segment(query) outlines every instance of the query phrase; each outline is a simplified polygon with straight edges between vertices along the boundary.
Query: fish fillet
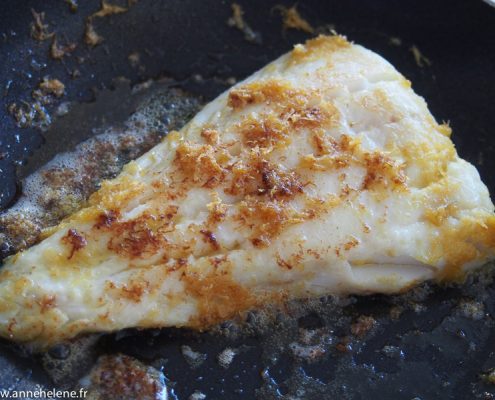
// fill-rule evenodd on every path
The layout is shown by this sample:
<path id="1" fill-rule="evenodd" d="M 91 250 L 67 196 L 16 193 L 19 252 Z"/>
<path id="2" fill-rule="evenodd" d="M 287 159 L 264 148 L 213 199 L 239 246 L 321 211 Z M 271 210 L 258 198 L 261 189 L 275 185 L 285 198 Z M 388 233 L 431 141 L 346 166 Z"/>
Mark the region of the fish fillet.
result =
<path id="1" fill-rule="evenodd" d="M 250 309 L 272 302 L 331 294 L 397 293 L 425 280 L 451 281 L 461 279 L 467 271 L 492 259 L 495 254 L 495 215 L 488 191 L 474 166 L 459 158 L 450 137 L 450 127 L 436 122 L 423 99 L 414 93 L 409 82 L 380 56 L 341 37 L 319 37 L 300 45 L 212 101 L 179 132 L 172 132 L 164 141 L 125 168 L 116 179 L 104 182 L 85 208 L 46 233 L 42 242 L 8 259 L 0 272 L 0 336 L 42 348 L 85 332 L 108 332 L 130 327 L 189 327 L 202 329 Z"/>

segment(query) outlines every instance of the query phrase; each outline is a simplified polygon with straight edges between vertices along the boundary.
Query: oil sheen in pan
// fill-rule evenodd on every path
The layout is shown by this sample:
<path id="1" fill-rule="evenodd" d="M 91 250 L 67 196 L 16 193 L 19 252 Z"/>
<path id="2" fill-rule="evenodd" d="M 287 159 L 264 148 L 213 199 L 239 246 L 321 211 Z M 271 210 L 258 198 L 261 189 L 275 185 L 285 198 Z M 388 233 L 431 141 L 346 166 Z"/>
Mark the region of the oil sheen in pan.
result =
<path id="1" fill-rule="evenodd" d="M 198 99 L 179 90 L 169 88 L 173 81 L 142 84 L 131 92 L 128 83 L 121 83 L 113 95 L 108 93 L 99 96 L 100 99 L 90 105 L 79 105 L 77 110 L 59 119 L 46 134 L 48 141 L 69 141 L 65 150 L 70 150 L 71 141 L 77 140 L 74 136 L 74 127 L 81 118 L 93 118 L 89 114 L 97 108 L 102 115 L 106 109 L 122 104 L 120 96 L 125 95 L 134 99 L 126 106 L 134 111 L 126 122 L 115 121 L 116 125 L 109 128 L 78 145 L 71 151 L 54 155 L 54 159 L 26 178 L 23 183 L 22 194 L 15 205 L 0 215 L 0 259 L 32 245 L 36 241 L 41 230 L 57 223 L 64 217 L 79 209 L 92 192 L 96 191 L 101 181 L 116 176 L 127 162 L 138 157 L 157 143 L 167 131 L 180 128 L 199 108 L 200 103 Z M 40 158 L 44 156 L 46 162 L 46 151 L 52 143 L 48 143 L 33 156 Z M 30 160 L 40 165 L 40 160 Z M 88 132 L 83 132 L 84 137 L 88 137 Z"/>
<path id="2" fill-rule="evenodd" d="M 479 365 L 480 353 L 492 338 L 493 322 L 487 311 L 495 310 L 495 291 L 492 273 L 487 269 L 472 277 L 465 284 L 442 289 L 426 284 L 404 295 L 338 299 L 330 297 L 316 300 L 291 302 L 282 308 L 251 312 L 244 323 L 232 321 L 220 325 L 210 332 L 201 334 L 182 330 L 127 331 L 101 337 L 94 335 L 55 347 L 41 357 L 41 363 L 58 388 L 78 387 L 80 377 L 87 374 L 100 355 L 123 353 L 140 360 L 155 374 L 160 370 L 168 379 L 169 391 L 179 398 L 223 393 L 225 398 L 294 399 L 355 398 L 356 393 L 368 394 L 370 398 L 395 398 L 397 387 L 412 397 L 455 396 L 461 383 L 471 374 L 472 386 L 465 389 L 470 396 L 478 397 L 493 391 L 486 378 L 495 364 L 495 357 L 490 356 L 486 365 Z M 165 84 L 150 84 L 136 106 L 136 112 L 124 122 L 112 121 L 112 126 L 68 153 L 61 154 L 25 181 L 25 192 L 19 203 L 1 216 L 4 221 L 22 220 L 21 225 L 7 224 L 2 241 L 11 243 L 12 249 L 20 249 L 36 240 L 36 232 L 82 206 L 88 195 L 97 189 L 99 180 L 114 176 L 128 160 L 137 157 L 157 142 L 167 129 L 178 129 L 200 106 L 199 100 L 174 89 Z M 77 121 L 71 120 L 72 110 L 66 117 L 66 130 Z M 453 369 L 449 366 L 460 364 L 465 366 Z M 26 236 L 31 226 L 34 234 Z M 123 393 L 114 392 L 115 399 Z M 92 386 L 87 378 L 83 383 Z"/>

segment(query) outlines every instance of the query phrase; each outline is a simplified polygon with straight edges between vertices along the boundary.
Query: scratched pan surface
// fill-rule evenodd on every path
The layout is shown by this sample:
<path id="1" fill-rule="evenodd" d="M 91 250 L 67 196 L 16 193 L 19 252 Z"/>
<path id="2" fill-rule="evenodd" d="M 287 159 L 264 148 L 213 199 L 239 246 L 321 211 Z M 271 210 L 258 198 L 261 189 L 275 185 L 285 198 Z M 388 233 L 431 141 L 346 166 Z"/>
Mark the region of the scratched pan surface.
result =
<path id="1" fill-rule="evenodd" d="M 280 315 L 269 322 L 256 324 L 257 315 L 252 315 L 252 329 L 233 332 L 200 335 L 174 330 L 152 331 L 102 338 L 96 352 L 124 352 L 163 369 L 175 397 L 186 400 L 196 389 L 210 398 L 261 398 L 438 399 L 494 398 L 495 389 L 483 377 L 495 364 L 495 288 L 489 273 L 471 279 L 467 284 L 448 288 L 424 287 L 405 297 L 383 297 L 351 298 L 346 306 L 328 299 L 301 309 L 296 305 L 289 310 L 290 317 Z M 99 9 L 99 1 L 80 1 L 78 12 L 72 13 L 65 1 L 18 1 L 0 2 L 0 208 L 10 207 L 22 190 L 19 180 L 54 155 L 91 136 L 91 124 L 103 124 L 88 114 L 88 129 L 66 129 L 56 139 L 31 128 L 18 128 L 7 110 L 9 104 L 29 98 L 32 90 L 44 75 L 60 78 L 66 85 L 65 101 L 93 102 L 95 90 L 111 89 L 114 78 L 123 76 L 135 83 L 164 76 L 174 78 L 193 95 L 208 101 L 227 87 L 223 82 L 230 77 L 243 78 L 308 36 L 301 31 L 282 31 L 280 13 L 272 8 L 277 4 L 291 6 L 291 2 L 254 0 L 238 1 L 245 11 L 245 20 L 261 38 L 260 43 L 247 41 L 243 33 L 225 24 L 231 13 L 230 2 L 210 0 L 139 1 L 125 14 L 110 16 L 97 29 L 106 40 L 94 49 L 79 45 L 74 55 L 63 62 L 55 62 L 48 57 L 48 42 L 36 43 L 30 37 L 31 8 L 45 12 L 52 29 L 70 39 L 81 41 L 86 16 Z M 298 10 L 315 26 L 332 25 L 337 31 L 383 55 L 413 82 L 415 90 L 426 98 L 433 113 L 438 119 L 450 121 L 459 154 L 476 165 L 493 196 L 495 192 L 495 113 L 492 108 L 495 97 L 495 9 L 480 0 L 394 1 L 315 1 L 298 1 Z M 0 388 L 30 388 L 37 384 L 53 386 L 38 358 L 24 357 L 3 341 L 0 347 Z M 188 364 L 181 353 L 183 344 L 206 355 L 206 361 L 194 367 Z M 374 328 L 362 335 L 357 334 L 353 324 L 361 315 L 372 316 L 375 321 Z M 222 368 L 216 357 L 226 346 L 239 350 L 230 367 Z M 431 61 L 431 65 L 418 66 L 410 49 L 414 45 Z M 134 51 L 140 51 L 142 68 L 133 68 L 127 57 Z M 317 348 L 319 356 L 308 359 L 300 354 Z M 81 76 L 72 80 L 68 74 L 76 68 Z M 204 79 L 190 79 L 199 73 Z"/>

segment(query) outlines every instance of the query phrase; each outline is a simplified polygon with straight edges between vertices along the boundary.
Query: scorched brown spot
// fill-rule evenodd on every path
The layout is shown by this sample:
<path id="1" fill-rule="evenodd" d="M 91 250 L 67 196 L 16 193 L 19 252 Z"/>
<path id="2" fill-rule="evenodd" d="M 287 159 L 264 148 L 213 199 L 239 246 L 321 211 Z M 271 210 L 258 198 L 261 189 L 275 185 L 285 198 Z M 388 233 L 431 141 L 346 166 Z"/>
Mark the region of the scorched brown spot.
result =
<path id="1" fill-rule="evenodd" d="M 72 247 L 70 249 L 70 253 L 67 259 L 71 259 L 77 251 L 83 248 L 87 245 L 87 240 L 83 235 L 79 234 L 77 230 L 72 228 L 68 230 L 68 234 L 61 239 L 62 243 L 66 244 Z"/>
<path id="2" fill-rule="evenodd" d="M 123 297 L 130 300 L 134 302 L 140 302 L 143 296 L 149 289 L 150 283 L 146 281 L 141 281 L 137 282 L 133 281 L 128 284 L 124 284 L 120 289 L 120 292 Z"/>
<path id="3" fill-rule="evenodd" d="M 290 270 L 293 268 L 291 264 L 290 264 L 279 256 L 277 256 L 276 260 L 278 265 L 282 268 Z"/>
<path id="4" fill-rule="evenodd" d="M 358 245 L 359 243 L 359 241 L 355 238 L 351 238 L 350 240 L 343 245 L 344 250 L 348 251 L 352 249 Z"/>
<path id="5" fill-rule="evenodd" d="M 403 166 L 398 164 L 390 158 L 378 152 L 370 153 L 364 154 L 364 162 L 367 170 L 367 174 L 363 182 L 362 186 L 364 190 L 368 190 L 377 185 L 381 185 L 385 187 L 394 189 L 403 188 L 406 182 L 406 177 Z"/>
<path id="6" fill-rule="evenodd" d="M 314 259 L 319 260 L 322 256 L 317 250 L 313 249 L 309 249 L 306 251 L 308 255 L 312 256 Z"/>
<path id="7" fill-rule="evenodd" d="M 265 160 L 260 161 L 258 169 L 261 175 L 262 184 L 262 188 L 259 189 L 259 193 L 267 193 L 270 198 L 289 198 L 294 196 L 295 194 L 303 192 L 303 187 L 295 172 L 289 172 L 283 171 Z"/>
<path id="8" fill-rule="evenodd" d="M 313 144 L 315 148 L 315 156 L 321 156 L 331 154 L 348 153 L 352 154 L 357 146 L 357 142 L 352 140 L 348 135 L 341 135 L 338 140 L 334 138 L 329 135 L 322 132 L 316 132 L 313 136 Z"/>
<path id="9" fill-rule="evenodd" d="M 339 113 L 336 107 L 330 103 L 326 102 L 322 102 L 318 105 L 305 105 L 301 107 L 291 108 L 281 116 L 289 121 L 291 127 L 295 129 L 301 129 L 305 128 L 314 130 L 314 129 L 326 127 L 330 127 L 337 123 L 339 119 Z"/>
<path id="10" fill-rule="evenodd" d="M 48 310 L 56 306 L 56 296 L 52 295 L 45 295 L 40 299 L 35 302 L 39 305 L 41 312 L 41 313 L 45 313 Z"/>
<path id="11" fill-rule="evenodd" d="M 105 228 L 110 228 L 112 224 L 116 221 L 118 217 L 118 213 L 112 210 L 110 210 L 100 214 L 97 218 L 97 220 L 94 226 L 94 228 L 98 229 Z"/>
<path id="12" fill-rule="evenodd" d="M 272 238 L 280 234 L 285 227 L 302 222 L 307 215 L 298 213 L 282 201 L 261 201 L 249 196 L 245 200 L 240 203 L 240 211 L 237 217 L 238 221 L 243 225 L 251 229 L 252 232 L 251 241 L 255 247 L 264 247 L 269 245 Z"/>
<path id="13" fill-rule="evenodd" d="M 292 171 L 287 171 L 274 164 L 262 158 L 259 152 L 253 150 L 250 155 L 247 161 L 240 161 L 234 164 L 231 171 L 232 178 L 230 187 L 224 190 L 227 194 L 244 196 L 251 195 L 267 195 L 271 199 L 289 199 L 303 192 L 303 185 L 296 173 Z"/>
<path id="14" fill-rule="evenodd" d="M 202 234 L 205 241 L 206 242 L 210 244 L 214 250 L 219 250 L 220 248 L 220 246 L 218 242 L 217 241 L 216 235 L 209 230 L 205 230 L 204 229 L 200 230 L 201 235 Z"/>
<path id="15" fill-rule="evenodd" d="M 188 265 L 188 262 L 186 258 L 180 258 L 179 256 L 179 258 L 172 260 L 172 262 L 168 267 L 167 269 L 169 272 L 176 271 L 180 270 L 184 268 Z"/>
<path id="16" fill-rule="evenodd" d="M 288 126 L 281 120 L 272 115 L 271 115 L 260 118 L 248 117 L 240 123 L 238 127 L 244 144 L 249 147 L 257 147 L 255 146 L 266 148 L 287 144 L 289 136 L 288 131 Z"/>
<path id="17" fill-rule="evenodd" d="M 214 200 L 207 205 L 209 213 L 207 222 L 211 225 L 215 225 L 223 221 L 226 216 L 227 210 L 227 205 L 223 203 L 217 193 L 215 191 Z"/>
<path id="18" fill-rule="evenodd" d="M 312 219 L 317 218 L 326 213 L 330 211 L 340 204 L 347 196 L 338 196 L 330 194 L 324 199 L 320 198 L 316 198 L 310 197 L 305 200 L 307 219 Z"/>
<path id="19" fill-rule="evenodd" d="M 112 237 L 108 243 L 108 249 L 113 251 L 123 256 L 134 258 L 140 257 L 147 255 L 153 254 L 160 248 L 161 236 L 157 231 L 160 227 L 158 222 L 157 217 L 145 214 L 133 220 L 114 223 L 111 229 Z"/>
<path id="20" fill-rule="evenodd" d="M 228 260 L 227 256 L 224 255 L 224 256 L 213 257 L 208 260 L 210 260 L 210 264 L 216 269 L 222 264 L 227 262 Z"/>
<path id="21" fill-rule="evenodd" d="M 318 132 L 313 135 L 313 143 L 316 153 L 303 156 L 300 162 L 301 167 L 316 171 L 324 171 L 344 168 L 348 166 L 352 163 L 360 163 L 356 156 L 358 148 L 358 143 L 346 135 L 341 135 L 339 139 L 335 139 L 330 136 L 320 132 Z"/>
<path id="22" fill-rule="evenodd" d="M 168 221 L 172 221 L 177 214 L 178 212 L 179 207 L 175 205 L 169 205 L 163 214 L 159 214 L 162 219 L 166 219 Z"/>
<path id="23" fill-rule="evenodd" d="M 366 169 L 366 175 L 363 181 L 361 190 L 372 190 L 378 187 L 386 188 L 394 190 L 398 190 L 406 188 L 406 176 L 404 170 L 404 165 L 397 162 L 383 153 L 377 151 L 372 153 L 366 152 L 359 146 L 359 141 L 351 139 L 348 135 L 343 135 L 337 140 L 327 135 L 316 133 L 313 137 L 313 142 L 315 150 L 315 154 L 310 154 L 303 157 L 300 162 L 300 166 L 314 171 L 322 171 L 343 169 L 352 165 L 362 167 Z"/>
<path id="24" fill-rule="evenodd" d="M 224 179 L 225 173 L 224 166 L 229 161 L 230 157 L 227 152 L 223 149 L 209 145 L 203 145 L 193 144 L 186 142 L 182 142 L 177 148 L 174 162 L 180 172 L 193 183 L 199 186 L 210 188 L 217 186 Z"/>
<path id="25" fill-rule="evenodd" d="M 251 117 L 241 125 L 246 144 L 253 146 L 257 144 L 266 146 L 270 141 L 280 139 L 287 140 L 287 132 L 291 129 L 299 130 L 303 128 L 314 129 L 334 126 L 339 120 L 339 112 L 333 104 L 322 100 L 321 96 L 317 90 L 311 91 L 297 89 L 287 82 L 275 80 L 249 83 L 231 90 L 229 94 L 228 105 L 237 110 L 249 105 L 264 103 L 272 108 L 273 114 L 266 115 L 256 118 Z M 251 124 L 252 128 L 248 129 Z"/>

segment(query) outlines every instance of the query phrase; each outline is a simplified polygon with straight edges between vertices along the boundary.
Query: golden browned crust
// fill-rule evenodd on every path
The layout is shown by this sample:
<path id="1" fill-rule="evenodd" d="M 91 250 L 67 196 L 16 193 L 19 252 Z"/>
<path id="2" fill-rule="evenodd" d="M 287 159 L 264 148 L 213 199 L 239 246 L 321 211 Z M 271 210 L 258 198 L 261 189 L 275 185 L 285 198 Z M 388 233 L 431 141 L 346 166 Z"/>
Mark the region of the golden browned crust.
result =
<path id="1" fill-rule="evenodd" d="M 275 200 L 271 201 L 263 201 L 252 197 L 248 197 L 241 203 L 239 215 L 237 217 L 239 222 L 249 227 L 252 232 L 251 239 L 254 246 L 259 247 L 267 246 L 271 243 L 271 239 L 279 235 L 287 226 L 303 222 L 306 215 L 297 212 L 286 206 L 284 202 Z"/>
<path id="2" fill-rule="evenodd" d="M 479 258 L 483 258 L 488 250 L 495 248 L 495 215 L 486 215 L 479 219 L 471 218 L 463 218 L 457 226 L 453 227 L 447 225 L 441 228 L 441 234 L 434 238 L 431 251 L 430 262 L 434 262 L 443 259 L 446 266 L 439 279 L 446 281 L 458 281 L 464 279 L 465 275 L 463 270 L 463 266 Z"/>
<path id="3" fill-rule="evenodd" d="M 186 142 L 182 142 L 176 149 L 175 164 L 180 172 L 195 185 L 210 188 L 217 186 L 225 178 L 225 171 L 224 167 L 230 158 L 229 154 L 224 150 L 218 146 L 206 145 L 197 145 Z"/>
<path id="4" fill-rule="evenodd" d="M 67 235 L 62 238 L 62 242 L 70 246 L 70 253 L 67 259 L 71 259 L 74 255 L 74 253 L 83 248 L 87 245 L 87 241 L 85 237 L 79 233 L 76 229 L 68 229 Z"/>
<path id="5" fill-rule="evenodd" d="M 228 105 L 237 111 L 251 105 L 264 104 L 270 107 L 271 113 L 256 119 L 250 118 L 241 123 L 241 134 L 249 136 L 249 124 L 254 125 L 254 129 L 260 133 L 251 134 L 255 137 L 263 136 L 263 131 L 267 131 L 266 136 L 270 130 L 276 132 L 275 138 L 285 137 L 290 131 L 304 128 L 315 129 L 329 128 L 339 122 L 339 112 L 333 104 L 323 100 L 318 90 L 304 90 L 293 88 L 289 82 L 274 79 L 252 82 L 233 89 L 229 92 Z M 252 141 L 246 140 L 247 144 L 253 146 Z"/>
<path id="6" fill-rule="evenodd" d="M 362 190 L 372 190 L 376 188 L 390 188 L 396 190 L 403 190 L 407 188 L 407 181 L 404 169 L 404 165 L 397 162 L 388 156 L 380 152 L 366 152 L 361 149 L 358 141 L 352 139 L 346 135 L 342 135 L 339 141 L 316 133 L 313 137 L 315 149 L 315 153 L 302 157 L 300 164 L 301 167 L 316 171 L 325 171 L 338 170 L 353 165 L 363 167 L 367 172 L 362 184 Z"/>
<path id="7" fill-rule="evenodd" d="M 448 127 L 438 125 L 427 113 L 418 122 L 425 131 L 434 130 L 431 140 L 420 135 L 417 143 L 401 136 L 396 143 L 365 144 L 366 136 L 354 131 L 349 116 L 338 110 L 332 96 L 318 86 L 318 77 L 311 87 L 296 87 L 282 78 L 262 79 L 236 87 L 220 100 L 222 109 L 214 111 L 219 119 L 207 115 L 192 122 L 182 134 L 170 133 L 163 146 L 154 149 L 142 162 L 130 163 L 118 179 L 103 183 L 102 188 L 89 199 L 89 207 L 71 217 L 50 233 L 64 231 L 56 237 L 66 251 L 43 249 L 42 260 L 49 274 L 59 277 L 87 266 L 97 268 L 99 262 L 109 259 L 127 268 L 120 282 L 109 277 L 99 298 L 94 301 L 100 306 L 107 301 L 134 307 L 146 301 L 167 301 L 167 311 L 187 306 L 190 313 L 172 320 L 172 324 L 203 328 L 237 315 L 266 301 L 284 297 L 284 293 L 274 289 L 271 295 L 261 295 L 249 284 L 238 282 L 230 255 L 249 258 L 253 253 L 274 261 L 269 267 L 287 277 L 305 267 L 308 256 L 316 260 L 332 262 L 361 246 L 374 231 L 365 222 L 377 227 L 386 219 L 387 205 L 384 213 L 377 211 L 370 221 L 358 220 L 355 231 L 344 232 L 327 246 L 324 237 L 320 247 L 288 239 L 297 225 L 319 218 L 343 206 L 362 218 L 366 204 L 353 201 L 358 198 L 371 198 L 370 203 L 398 199 L 417 203 L 409 211 L 418 213 L 420 222 L 429 224 L 435 237 L 424 239 L 432 248 L 425 248 L 424 254 L 406 254 L 438 269 L 446 265 L 444 279 L 456 279 L 467 263 L 486 258 L 487 250 L 495 248 L 495 217 L 487 212 L 478 216 L 462 217 L 457 207 L 449 203 L 451 178 L 445 179 L 450 163 L 458 157 L 448 137 Z M 57 311 L 57 298 L 34 296 L 28 306 L 44 314 L 44 320 L 21 325 L 12 317 L 7 329 L 8 334 L 27 340 L 52 331 L 63 322 Z M 405 114 L 383 90 L 369 90 L 370 98 L 352 98 L 357 113 L 371 114 L 391 125 L 399 123 Z M 341 37 L 318 37 L 295 49 L 285 60 L 290 64 L 318 59 L 329 60 L 328 55 L 351 46 Z M 60 335 L 68 337 L 75 332 L 98 329 L 113 329 L 111 311 L 102 310 L 95 321 L 79 320 L 70 322 Z M 165 318 L 158 310 L 131 322 L 142 327 L 155 326 Z M 13 291 L 23 294 L 33 282 L 19 278 Z M 417 178 L 406 178 L 407 168 L 411 165 L 419 170 Z M 166 292 L 169 277 L 178 290 Z M 253 273 L 267 279 L 258 265 Z M 78 223 L 86 232 L 73 229 L 70 223 Z M 303 227 L 295 237 L 308 236 Z M 452 217 L 458 220 L 458 225 L 447 223 Z M 205 196 L 211 196 L 211 201 L 205 205 Z M 388 248 L 384 253 L 391 256 L 393 249 Z M 352 291 L 354 282 L 345 282 Z M 7 271 L 0 276 L 8 280 Z M 287 252 L 281 251 L 287 241 Z M 0 298 L 0 307 L 7 307 Z"/>
<path id="8" fill-rule="evenodd" d="M 367 190 L 371 188 L 375 185 L 382 185 L 386 187 L 391 186 L 396 188 L 398 187 L 403 188 L 406 182 L 406 177 L 403 170 L 403 166 L 399 165 L 392 159 L 379 152 L 372 153 L 364 153 L 364 160 L 367 173 L 363 183 L 363 189 Z"/>
<path id="9" fill-rule="evenodd" d="M 289 63 L 298 64 L 316 59 L 320 57 L 324 58 L 333 52 L 348 48 L 352 45 L 342 36 L 334 36 L 330 37 L 321 35 L 308 41 L 303 45 L 296 45 L 290 54 L 289 59 Z"/>
<path id="10" fill-rule="evenodd" d="M 239 161 L 232 165 L 230 169 L 230 179 L 226 188 L 224 189 L 226 193 L 237 196 L 262 195 L 266 195 L 271 199 L 279 199 L 283 198 L 288 199 L 292 198 L 297 194 L 303 192 L 303 184 L 296 171 L 288 171 L 266 160 L 260 152 L 256 150 L 249 153 L 246 161 Z"/>
<path id="11" fill-rule="evenodd" d="M 168 262 L 165 272 L 180 271 L 188 294 L 195 299 L 201 310 L 192 325 L 202 327 L 235 315 L 256 305 L 258 300 L 232 278 L 221 254 L 223 250 L 217 238 L 216 226 L 228 218 L 246 231 L 253 247 L 265 248 L 289 227 L 317 217 L 329 212 L 351 196 L 363 191 L 385 194 L 391 191 L 409 191 L 404 166 L 385 153 L 365 151 L 358 140 L 343 132 L 335 138 L 327 134 L 328 129 L 338 126 L 340 115 L 335 105 L 323 99 L 318 90 L 296 89 L 286 81 L 270 79 L 246 84 L 230 90 L 227 101 L 233 112 L 260 105 L 268 106 L 260 112 L 245 115 L 232 128 L 242 141 L 241 150 L 234 150 L 235 143 L 224 141 L 225 134 L 220 127 L 207 125 L 198 128 L 203 144 L 177 138 L 173 133 L 169 141 L 178 140 L 172 164 L 172 179 L 167 185 L 153 180 L 154 195 L 158 199 L 156 208 L 123 222 L 118 211 L 144 191 L 143 185 L 124 177 L 117 181 L 106 184 L 90 200 L 91 208 L 80 214 L 79 218 L 94 219 L 93 229 L 109 234 L 107 249 L 127 259 L 145 258 L 163 252 L 162 262 Z M 445 239 L 439 240 L 429 260 L 445 255 L 451 267 L 445 275 L 452 278 L 463 264 L 479 256 L 479 252 L 464 233 L 486 235 L 482 242 L 493 247 L 493 226 L 483 228 L 473 223 L 465 230 L 445 231 Z M 188 227 L 197 239 L 183 238 L 179 245 L 166 236 L 175 230 L 178 205 L 162 209 L 159 199 L 180 203 L 192 188 L 215 189 L 213 200 L 208 206 L 208 219 L 202 224 Z M 401 148 L 400 153 L 406 160 L 424 165 L 421 185 L 437 182 L 444 174 L 450 159 L 456 155 L 453 146 L 447 141 L 417 145 L 424 148 Z M 308 194 L 307 187 L 315 184 L 305 176 L 305 171 L 339 171 L 350 166 L 357 166 L 365 171 L 361 187 L 352 189 L 343 184 L 340 192 L 322 198 Z M 300 157 L 298 166 L 287 168 L 270 161 L 270 155 L 290 144 L 304 129 L 311 139 L 312 151 Z M 322 51 L 333 51 L 349 45 L 343 38 L 318 38 L 307 43 L 303 49 L 296 48 L 290 57 L 295 62 L 304 61 Z M 144 294 L 154 289 L 145 282 L 132 282 L 122 286 L 111 286 L 108 290 L 133 302 L 140 302 Z M 187 260 L 196 244 L 196 239 L 207 245 L 194 256 L 209 257 L 214 270 L 204 275 L 191 271 Z M 440 226 L 454 208 L 448 206 L 425 214 L 425 219 L 436 226 Z M 351 237 L 332 250 L 338 257 L 359 245 L 359 239 Z M 299 263 L 295 257 L 286 259 L 278 256 L 277 263 L 281 269 L 289 270 Z M 235 206 L 224 204 L 218 195 L 218 190 L 236 198 Z M 290 203 L 297 198 L 303 199 L 304 209 L 297 211 Z M 416 151 L 427 158 L 418 162 Z M 370 233 L 370 228 L 363 224 L 363 233 Z"/>
<path id="12" fill-rule="evenodd" d="M 217 130 L 209 128 L 203 128 L 201 132 L 201 137 L 205 138 L 206 143 L 212 145 L 217 145 L 219 141 L 219 133 Z"/>
<path id="13" fill-rule="evenodd" d="M 111 291 L 115 292 L 114 297 L 117 298 L 123 298 L 138 303 L 142 300 L 143 295 L 151 289 L 151 283 L 147 281 L 143 280 L 137 281 L 133 280 L 131 282 L 117 286 L 113 282 L 107 281 L 107 291 Z"/>
<path id="14" fill-rule="evenodd" d="M 214 271 L 206 274 L 190 272 L 183 275 L 182 280 L 185 284 L 185 292 L 198 301 L 198 311 L 195 318 L 191 321 L 191 326 L 201 329 L 214 325 L 214 324 L 237 316 L 242 312 L 255 306 L 261 304 L 260 299 L 253 293 L 232 279 L 228 270 L 224 268 L 225 261 L 221 258 L 211 258 L 211 264 L 215 267 Z"/>

